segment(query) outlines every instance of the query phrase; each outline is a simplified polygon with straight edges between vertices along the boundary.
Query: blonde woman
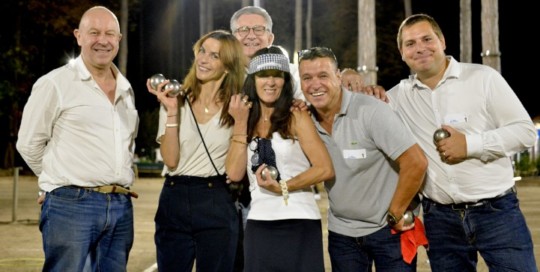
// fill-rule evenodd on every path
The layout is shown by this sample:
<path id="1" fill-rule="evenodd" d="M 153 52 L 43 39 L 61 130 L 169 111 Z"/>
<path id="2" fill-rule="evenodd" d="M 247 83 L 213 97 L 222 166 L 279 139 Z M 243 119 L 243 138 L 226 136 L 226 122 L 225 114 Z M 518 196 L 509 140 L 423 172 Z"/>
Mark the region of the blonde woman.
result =
<path id="1" fill-rule="evenodd" d="M 238 239 L 238 214 L 233 201 L 228 193 L 226 183 L 225 162 L 234 121 L 227 111 L 232 96 L 240 91 L 245 77 L 245 64 L 241 45 L 234 36 L 225 31 L 217 30 L 205 35 L 197 41 L 193 48 L 195 59 L 182 85 L 184 94 L 173 97 L 168 96 L 171 90 L 163 88 L 169 81 L 161 82 L 154 91 L 148 80 L 147 85 L 149 92 L 155 94 L 161 103 L 159 126 L 157 138 L 165 165 L 164 169 L 165 181 L 163 186 L 155 219 L 156 226 L 155 241 L 157 249 L 158 270 L 163 271 L 191 271 L 195 260 L 198 271 L 233 271 Z M 244 104 L 244 111 L 247 116 L 249 108 Z"/>

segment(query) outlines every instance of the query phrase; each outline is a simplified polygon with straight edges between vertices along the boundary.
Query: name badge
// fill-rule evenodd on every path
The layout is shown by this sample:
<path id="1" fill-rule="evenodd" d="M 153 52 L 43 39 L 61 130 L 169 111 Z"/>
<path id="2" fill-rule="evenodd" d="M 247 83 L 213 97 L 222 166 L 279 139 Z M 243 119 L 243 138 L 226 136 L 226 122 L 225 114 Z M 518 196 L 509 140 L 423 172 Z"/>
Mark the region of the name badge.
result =
<path id="1" fill-rule="evenodd" d="M 447 124 L 466 123 L 467 121 L 467 116 L 466 116 L 463 114 L 447 114 L 444 119 L 444 123 Z"/>
<path id="2" fill-rule="evenodd" d="M 346 159 L 362 159 L 366 158 L 367 154 L 366 149 L 350 149 L 346 150 L 343 150 L 343 157 Z"/>

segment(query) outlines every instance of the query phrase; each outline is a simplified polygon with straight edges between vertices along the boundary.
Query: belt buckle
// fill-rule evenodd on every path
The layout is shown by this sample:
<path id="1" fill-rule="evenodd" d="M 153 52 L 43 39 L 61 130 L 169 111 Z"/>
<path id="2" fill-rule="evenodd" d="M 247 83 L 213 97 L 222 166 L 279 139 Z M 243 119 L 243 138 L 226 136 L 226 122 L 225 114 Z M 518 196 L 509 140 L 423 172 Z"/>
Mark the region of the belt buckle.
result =
<path id="1" fill-rule="evenodd" d="M 467 203 L 451 204 L 452 211 L 453 210 L 466 210 L 471 208 L 483 206 L 486 203 L 483 201 L 479 201 L 477 202 L 471 203 Z"/>
<path id="2" fill-rule="evenodd" d="M 129 189 L 119 185 L 114 184 L 112 185 L 108 185 L 93 187 L 83 187 L 83 188 L 100 193 L 107 194 L 122 194 L 127 195 L 134 198 L 138 198 L 138 194 L 134 192 Z"/>

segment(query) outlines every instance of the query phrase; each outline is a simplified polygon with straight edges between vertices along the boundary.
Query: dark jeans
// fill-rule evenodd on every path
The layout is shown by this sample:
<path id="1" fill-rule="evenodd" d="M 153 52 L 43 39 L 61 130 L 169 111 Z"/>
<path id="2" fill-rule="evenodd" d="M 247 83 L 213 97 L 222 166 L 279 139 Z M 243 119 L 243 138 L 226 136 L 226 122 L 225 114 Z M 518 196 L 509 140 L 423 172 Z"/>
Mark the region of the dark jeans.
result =
<path id="1" fill-rule="evenodd" d="M 489 201 L 484 201 L 476 206 L 459 209 L 450 205 L 441 205 L 426 198 L 422 201 L 426 233 L 429 243 L 428 255 L 432 271 L 476 271 L 478 251 L 492 272 L 501 271 L 518 271 L 522 272 L 537 271 L 531 235 L 519 206 L 519 202 L 515 193 L 510 193 L 500 198 Z"/>
<path id="2" fill-rule="evenodd" d="M 402 255 L 401 250 L 400 234 L 391 235 L 391 230 L 387 225 L 385 227 L 369 235 L 361 237 L 352 237 L 346 236 L 330 231 L 328 237 L 328 249 L 330 256 L 333 272 L 353 272 L 372 271 L 373 262 L 377 272 L 392 271 L 399 272 L 416 271 L 416 256 L 413 260 L 410 265 L 405 262 Z"/>
<path id="3" fill-rule="evenodd" d="M 47 194 L 45 201 L 42 206 L 40 222 L 40 229 L 42 233 L 45 256 L 43 271 L 82 271 L 88 256 L 93 271 L 126 271 L 128 256 L 133 243 L 134 236 L 133 221 L 133 210 L 130 196 L 122 194 L 105 194 L 74 187 L 61 187 Z"/>
<path id="4" fill-rule="evenodd" d="M 159 271 L 182 271 L 191 272 L 196 259 L 197 271 L 210 271 L 222 272 L 233 271 L 235 256 L 237 248 L 239 228 L 239 222 L 238 213 L 225 184 L 225 178 L 221 176 L 205 178 L 182 176 L 167 177 L 160 195 L 158 208 L 155 218 L 156 227 L 155 240 L 157 251 L 157 261 Z"/>

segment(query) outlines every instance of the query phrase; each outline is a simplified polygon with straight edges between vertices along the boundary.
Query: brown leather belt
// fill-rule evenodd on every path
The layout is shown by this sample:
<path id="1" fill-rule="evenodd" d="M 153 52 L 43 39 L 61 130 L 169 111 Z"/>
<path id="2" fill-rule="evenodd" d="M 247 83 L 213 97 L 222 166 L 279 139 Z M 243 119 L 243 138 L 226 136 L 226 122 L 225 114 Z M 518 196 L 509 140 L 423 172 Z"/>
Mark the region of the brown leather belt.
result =
<path id="1" fill-rule="evenodd" d="M 135 198 L 138 198 L 138 194 L 132 191 L 131 191 L 127 188 L 117 185 L 104 185 L 106 186 L 90 187 L 80 187 L 82 188 L 93 191 L 106 194 L 113 193 L 123 194 L 128 195 Z"/>

